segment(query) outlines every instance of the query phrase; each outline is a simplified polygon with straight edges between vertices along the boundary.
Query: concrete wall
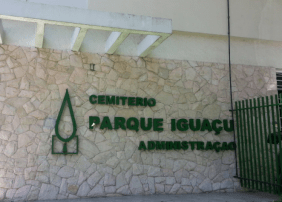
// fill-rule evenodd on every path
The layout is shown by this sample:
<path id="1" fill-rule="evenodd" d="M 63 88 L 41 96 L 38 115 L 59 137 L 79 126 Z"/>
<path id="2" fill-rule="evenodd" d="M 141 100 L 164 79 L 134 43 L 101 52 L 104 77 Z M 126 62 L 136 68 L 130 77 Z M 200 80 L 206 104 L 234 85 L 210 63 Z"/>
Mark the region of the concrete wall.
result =
<path id="1" fill-rule="evenodd" d="M 219 135 L 206 131 L 170 131 L 171 118 L 202 119 L 230 119 L 230 110 L 228 77 L 228 64 L 210 63 L 182 60 L 171 60 L 94 54 L 46 49 L 40 49 L 1 45 L 0 50 L 0 71 L 1 75 L 0 90 L 0 200 L 7 199 L 7 201 L 56 199 L 105 196 L 114 194 L 121 195 L 144 194 L 179 194 L 209 192 L 233 192 L 240 188 L 238 180 L 233 178 L 235 170 L 234 151 L 194 150 L 179 151 L 175 150 L 169 151 L 163 150 L 141 151 L 137 149 L 140 141 L 209 141 L 230 142 L 234 139 L 232 133 L 222 131 Z M 276 93 L 275 69 L 270 67 L 261 67 L 233 65 L 233 81 L 235 99 L 251 98 Z M 78 129 L 79 151 L 78 155 L 55 155 L 51 153 L 51 138 L 55 133 L 54 126 L 66 89 L 68 89 Z M 117 116 L 128 117 L 164 118 L 163 132 L 141 130 L 137 132 L 130 130 L 100 130 L 98 124 L 93 131 L 88 129 L 89 116 L 109 116 L 111 121 Z M 157 104 L 153 107 L 89 104 L 89 98 L 91 94 L 102 95 L 112 95 L 156 98 Z M 72 133 L 72 126 L 69 114 L 65 110 L 59 130 L 65 135 Z M 68 150 L 75 149 L 75 140 L 68 143 Z M 94 72 L 89 70 L 89 63 L 96 64 Z M 62 144 L 58 141 L 54 149 L 62 150 Z"/>
<path id="2" fill-rule="evenodd" d="M 45 4 L 52 5 L 65 6 L 77 8 L 87 9 L 88 7 L 88 0 L 78 0 L 80 1 L 74 0 L 46 0 L 48 1 L 44 0 L 21 0 L 19 1 L 29 2 Z"/>
<path id="3" fill-rule="evenodd" d="M 102 0 L 89 0 L 89 9 L 104 11 L 124 13 L 166 18 L 172 19 L 173 25 L 173 30 L 198 33 L 222 35 L 227 35 L 227 0 L 178 0 L 174 1 L 168 0 Z M 230 0 L 231 22 L 231 35 L 237 37 L 252 38 L 270 40 L 282 41 L 282 35 L 281 37 L 282 27 L 281 23 L 282 16 L 281 12 L 282 6 L 282 2 L 279 0 Z"/>
<path id="4" fill-rule="evenodd" d="M 175 1 L 165 0 L 146 0 L 142 1 L 120 0 L 107 0 L 101 1 L 93 0 L 89 0 L 89 9 L 104 11 L 126 13 L 159 17 L 168 18 L 172 19 L 173 30 L 175 30 L 170 38 L 169 38 L 148 56 L 150 57 L 183 60 L 195 60 L 209 62 L 224 63 L 228 63 L 227 24 L 227 0 L 221 0 L 210 1 L 206 0 L 179 0 Z M 272 66 L 278 69 L 282 68 L 282 60 L 280 56 L 282 53 L 282 25 L 280 22 L 282 19 L 282 15 L 280 11 L 282 8 L 282 2 L 278 0 L 230 0 L 231 18 L 231 58 L 232 64 L 239 64 L 265 66 Z M 116 53 L 130 56 L 135 50 L 122 45 Z"/>

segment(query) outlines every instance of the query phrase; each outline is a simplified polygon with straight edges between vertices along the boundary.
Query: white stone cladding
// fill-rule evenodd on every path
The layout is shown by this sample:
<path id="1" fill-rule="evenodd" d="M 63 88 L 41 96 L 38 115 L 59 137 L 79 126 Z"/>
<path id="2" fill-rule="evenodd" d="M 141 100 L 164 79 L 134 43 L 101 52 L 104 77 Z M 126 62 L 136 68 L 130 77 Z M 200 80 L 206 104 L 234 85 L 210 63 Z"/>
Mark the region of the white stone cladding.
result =
<path id="1" fill-rule="evenodd" d="M 233 192 L 240 188 L 239 181 L 233 178 L 235 174 L 234 151 L 221 152 L 192 150 L 182 151 L 141 151 L 137 149 L 140 141 L 156 140 L 169 141 L 233 141 L 233 133 L 222 132 L 216 136 L 214 132 L 170 131 L 170 118 L 231 119 L 230 109 L 228 65 L 190 61 L 180 61 L 160 59 L 131 57 L 29 48 L 0 45 L 0 126 L 0 200 L 12 201 L 26 200 L 64 199 L 69 198 L 145 194 L 185 194 L 207 192 Z M 235 100 L 250 98 L 276 93 L 276 82 L 275 69 L 271 67 L 260 67 L 237 65 L 232 65 L 232 81 Z M 55 134 L 54 125 L 67 87 L 68 88 L 78 129 L 77 134 L 79 138 L 79 155 L 51 155 L 51 137 Z M 88 116 L 109 116 L 112 121 L 114 116 L 164 118 L 164 132 L 149 131 L 113 130 L 88 129 Z M 149 97 L 156 98 L 157 104 L 153 107 L 137 107 L 117 105 L 91 105 L 88 98 L 91 94 Z M 66 111 L 60 128 L 66 135 L 72 132 L 71 119 Z M 89 63 L 95 63 L 95 71 L 90 71 Z M 70 149 L 76 144 L 70 141 Z"/>

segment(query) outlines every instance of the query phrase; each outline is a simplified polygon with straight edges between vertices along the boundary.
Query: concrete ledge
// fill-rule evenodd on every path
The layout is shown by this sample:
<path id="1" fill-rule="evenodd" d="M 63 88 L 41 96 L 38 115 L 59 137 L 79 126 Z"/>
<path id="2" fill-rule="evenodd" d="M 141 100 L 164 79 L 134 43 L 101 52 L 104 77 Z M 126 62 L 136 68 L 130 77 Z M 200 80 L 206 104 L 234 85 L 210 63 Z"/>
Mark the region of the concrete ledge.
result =
<path id="1" fill-rule="evenodd" d="M 172 23 L 170 19 L 157 18 L 145 16 L 105 12 L 96 11 L 83 9 L 73 8 L 61 6 L 56 6 L 40 4 L 32 3 L 10 0 L 0 0 L 0 14 L 2 15 L 18 17 L 36 19 L 54 21 L 70 23 L 96 26 L 117 28 L 144 31 L 154 32 L 161 33 L 172 33 Z"/>
<path id="2" fill-rule="evenodd" d="M 142 201 L 151 202 L 188 202 L 186 201 L 193 202 L 227 202 L 225 201 L 232 202 L 267 202 L 279 200 L 279 196 L 267 193 L 263 193 L 261 192 L 257 193 L 237 192 L 234 193 L 214 193 L 198 194 L 176 195 L 160 195 L 142 196 L 138 196 L 108 197 L 98 198 L 70 199 L 58 200 L 61 202 L 91 202 L 95 199 L 95 202 L 138 202 Z M 53 202 L 57 200 L 44 200 L 44 202 Z"/>

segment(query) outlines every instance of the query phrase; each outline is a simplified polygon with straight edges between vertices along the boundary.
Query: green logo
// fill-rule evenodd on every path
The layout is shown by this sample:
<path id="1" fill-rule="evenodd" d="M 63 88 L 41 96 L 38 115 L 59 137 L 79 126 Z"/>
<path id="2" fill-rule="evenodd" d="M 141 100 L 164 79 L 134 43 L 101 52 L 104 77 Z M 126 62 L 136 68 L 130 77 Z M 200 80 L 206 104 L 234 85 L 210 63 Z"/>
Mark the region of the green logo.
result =
<path id="1" fill-rule="evenodd" d="M 78 137 L 76 134 L 75 136 L 77 128 L 71 103 L 70 98 L 68 91 L 68 89 L 66 89 L 66 92 L 57 118 L 55 128 L 55 135 L 52 136 L 52 154 L 78 154 Z M 69 107 L 72 123 L 73 127 L 73 131 L 71 135 L 67 138 L 63 138 L 59 133 L 59 124 L 61 120 L 62 116 L 66 103 L 68 104 L 68 109 Z M 56 137 L 61 141 L 63 142 L 63 147 L 62 152 L 55 152 L 54 149 L 54 145 L 55 137 Z M 68 152 L 67 145 L 67 143 L 73 139 L 76 138 L 76 151 L 74 152 Z"/>

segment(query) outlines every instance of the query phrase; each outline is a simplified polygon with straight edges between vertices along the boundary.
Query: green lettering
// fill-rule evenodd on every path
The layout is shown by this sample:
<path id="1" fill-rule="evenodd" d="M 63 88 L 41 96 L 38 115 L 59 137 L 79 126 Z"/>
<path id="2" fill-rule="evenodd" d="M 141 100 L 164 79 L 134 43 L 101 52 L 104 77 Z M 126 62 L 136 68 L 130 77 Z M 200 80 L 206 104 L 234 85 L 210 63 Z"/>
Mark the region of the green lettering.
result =
<path id="1" fill-rule="evenodd" d="M 175 119 L 171 119 L 171 131 L 175 131 L 176 130 L 175 123 Z"/>
<path id="2" fill-rule="evenodd" d="M 206 150 L 213 150 L 213 146 L 211 142 L 209 140 L 206 145 L 205 151 Z"/>
<path id="3" fill-rule="evenodd" d="M 204 150 L 205 149 L 204 146 L 204 142 L 200 141 L 198 141 L 197 144 L 197 150 Z"/>
<path id="4" fill-rule="evenodd" d="M 98 104 L 105 104 L 105 96 L 103 95 L 99 95 L 98 98 Z"/>
<path id="5" fill-rule="evenodd" d="M 145 123 L 145 118 L 141 118 L 141 129 L 145 131 L 151 130 L 152 126 L 152 118 L 148 118 L 148 124 L 146 128 Z"/>
<path id="6" fill-rule="evenodd" d="M 218 120 L 213 120 L 212 123 L 212 129 L 216 132 L 215 135 L 219 135 L 223 128 L 224 127 L 219 126 L 221 127 L 217 127 L 217 124 L 222 124 L 222 121 Z"/>
<path id="7" fill-rule="evenodd" d="M 213 148 L 217 151 L 215 152 L 219 152 L 220 151 L 220 147 L 217 147 L 222 143 L 218 142 L 214 142 L 216 143 L 213 143 Z"/>
<path id="8" fill-rule="evenodd" d="M 127 97 L 120 97 L 120 98 L 122 101 L 122 105 L 125 105 L 126 103 Z"/>
<path id="9" fill-rule="evenodd" d="M 177 129 L 180 131 L 187 131 L 188 129 L 188 121 L 185 119 L 179 119 L 177 122 Z"/>
<path id="10" fill-rule="evenodd" d="M 110 96 L 106 96 L 106 104 L 109 104 L 107 105 L 111 104 L 115 104 L 115 96 L 111 96 L 110 98 Z"/>
<path id="11" fill-rule="evenodd" d="M 154 150 L 156 146 L 155 142 L 153 141 L 148 141 L 148 150 Z"/>
<path id="12" fill-rule="evenodd" d="M 165 141 L 161 141 L 160 143 L 160 141 L 156 141 L 156 150 L 164 150 L 166 148 L 165 145 L 166 142 Z"/>
<path id="13" fill-rule="evenodd" d="M 112 127 L 109 117 L 105 116 L 107 117 L 104 117 L 100 127 L 101 131 L 102 130 L 106 128 L 110 130 L 112 130 Z"/>
<path id="14" fill-rule="evenodd" d="M 143 106 L 143 98 L 137 97 L 136 98 L 136 106 Z"/>
<path id="15" fill-rule="evenodd" d="M 145 144 L 144 141 L 140 141 L 140 143 L 138 149 L 139 150 L 143 150 L 141 149 L 146 150 L 147 149 Z"/>
<path id="16" fill-rule="evenodd" d="M 235 150 L 236 148 L 236 143 L 234 142 L 230 142 L 228 145 L 229 150 Z"/>
<path id="17" fill-rule="evenodd" d="M 174 142 L 168 141 L 166 143 L 166 150 L 172 150 L 174 146 L 173 143 Z"/>
<path id="18" fill-rule="evenodd" d="M 132 117 L 128 119 L 127 122 L 127 128 L 131 130 L 135 130 L 137 133 L 139 130 L 139 120 L 136 118 Z M 133 121 L 133 125 L 132 123 Z"/>
<path id="19" fill-rule="evenodd" d="M 119 105 L 119 101 L 120 99 L 118 95 L 116 98 L 116 105 Z"/>
<path id="20" fill-rule="evenodd" d="M 162 130 L 164 129 L 159 127 L 163 126 L 163 122 L 162 124 L 163 120 L 164 119 L 153 119 L 153 130 L 156 131 L 164 131 Z"/>
<path id="21" fill-rule="evenodd" d="M 96 98 L 98 97 L 95 95 L 91 95 L 89 98 L 89 102 L 92 104 L 96 104 L 97 102 Z"/>
<path id="22" fill-rule="evenodd" d="M 129 97 L 128 100 L 128 105 L 131 106 L 135 106 L 136 105 L 135 102 L 135 100 L 136 102 L 135 97 Z"/>
<path id="23" fill-rule="evenodd" d="M 190 119 L 189 122 L 190 129 L 193 131 L 199 131 L 201 127 L 201 120 L 200 119 L 196 119 L 196 127 L 194 124 L 194 120 L 192 119 Z"/>
<path id="24" fill-rule="evenodd" d="M 230 127 L 228 127 L 228 120 L 224 119 L 226 120 L 223 120 L 224 128 L 224 130 L 228 132 L 232 132 L 234 129 L 234 121 L 232 120 L 230 120 Z"/>
<path id="25" fill-rule="evenodd" d="M 183 150 L 187 150 L 189 148 L 188 143 L 187 141 L 183 141 L 182 144 L 182 148 Z"/>
<path id="26" fill-rule="evenodd" d="M 191 149 L 194 150 L 195 148 L 195 144 L 198 142 L 189 141 L 189 144 L 191 144 Z"/>
<path id="27" fill-rule="evenodd" d="M 229 149 L 227 143 L 228 142 L 223 142 L 222 145 L 221 150 L 225 151 Z"/>
<path id="28" fill-rule="evenodd" d="M 156 105 L 156 100 L 154 98 L 150 98 L 148 101 L 148 106 L 152 107 Z"/>
<path id="29" fill-rule="evenodd" d="M 144 98 L 144 106 L 147 106 L 147 98 Z"/>
<path id="30" fill-rule="evenodd" d="M 202 123 L 201 131 L 206 131 L 204 130 L 212 131 L 212 128 L 209 121 L 210 120 L 204 119 Z"/>
<path id="31" fill-rule="evenodd" d="M 181 148 L 181 142 L 179 141 L 174 141 L 174 149 L 176 150 L 180 150 Z"/>
<path id="32" fill-rule="evenodd" d="M 126 130 L 125 124 L 125 120 L 126 121 L 124 117 L 115 117 L 114 120 L 115 129 L 119 129 L 120 128 L 124 130 Z"/>
<path id="33" fill-rule="evenodd" d="M 90 116 L 89 119 L 89 129 L 93 129 L 95 125 L 99 124 L 100 122 L 100 118 L 96 116 Z"/>

